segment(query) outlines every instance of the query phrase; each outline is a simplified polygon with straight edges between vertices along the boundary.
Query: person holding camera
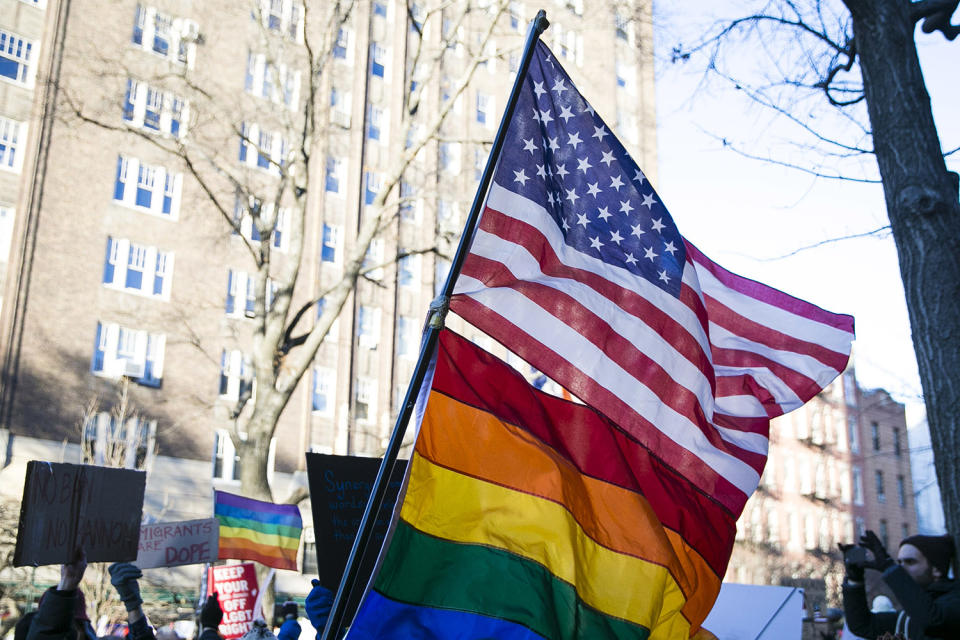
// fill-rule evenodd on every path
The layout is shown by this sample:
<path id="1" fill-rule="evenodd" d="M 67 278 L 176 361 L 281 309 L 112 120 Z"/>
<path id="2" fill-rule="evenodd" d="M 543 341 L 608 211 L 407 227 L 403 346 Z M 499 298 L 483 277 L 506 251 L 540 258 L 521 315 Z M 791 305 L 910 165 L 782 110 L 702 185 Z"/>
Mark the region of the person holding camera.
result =
<path id="1" fill-rule="evenodd" d="M 912 640 L 928 638 L 955 639 L 960 638 L 960 586 L 948 576 L 951 561 L 955 554 L 954 544 L 951 536 L 936 536 L 914 535 L 903 540 L 900 545 L 896 562 L 887 552 L 880 540 L 873 531 L 868 530 L 860 539 L 859 545 L 839 545 L 843 553 L 846 574 L 843 586 L 843 603 L 847 626 L 854 633 L 864 638 L 875 638 L 889 634 L 899 634 Z M 902 611 L 871 613 L 867 604 L 864 580 L 866 568 L 881 571 L 884 581 L 891 589 L 903 607 Z"/>

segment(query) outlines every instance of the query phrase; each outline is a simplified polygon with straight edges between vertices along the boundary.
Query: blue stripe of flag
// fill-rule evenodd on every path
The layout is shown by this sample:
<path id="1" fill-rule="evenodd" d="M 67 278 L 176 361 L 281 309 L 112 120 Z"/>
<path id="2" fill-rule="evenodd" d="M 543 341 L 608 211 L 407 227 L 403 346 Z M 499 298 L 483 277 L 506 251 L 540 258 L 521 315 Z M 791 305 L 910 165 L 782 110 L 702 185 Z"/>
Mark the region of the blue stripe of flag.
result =
<path id="1" fill-rule="evenodd" d="M 274 514 L 255 511 L 220 503 L 215 503 L 215 515 L 220 516 L 227 516 L 245 519 L 263 523 L 268 523 L 288 526 L 298 528 L 302 528 L 302 521 L 299 515 Z"/>

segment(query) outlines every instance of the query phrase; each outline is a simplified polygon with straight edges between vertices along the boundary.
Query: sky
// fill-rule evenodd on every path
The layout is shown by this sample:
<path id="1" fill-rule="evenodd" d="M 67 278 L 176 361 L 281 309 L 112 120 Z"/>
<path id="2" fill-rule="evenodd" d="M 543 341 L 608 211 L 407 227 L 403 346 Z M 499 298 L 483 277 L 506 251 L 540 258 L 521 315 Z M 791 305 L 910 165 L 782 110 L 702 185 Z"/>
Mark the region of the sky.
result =
<path id="1" fill-rule="evenodd" d="M 802 164 L 810 158 L 785 142 L 796 135 L 771 121 L 771 113 L 744 100 L 741 92 L 720 82 L 702 87 L 703 63 L 696 58 L 684 64 L 671 64 L 668 53 L 677 42 L 692 43 L 717 16 L 742 16 L 746 2 L 729 0 L 689 0 L 683 3 L 655 2 L 658 165 L 655 186 L 682 233 L 715 261 L 738 274 L 761 281 L 834 312 L 852 314 L 856 322 L 855 365 L 858 382 L 865 388 L 883 387 L 908 407 L 908 427 L 923 418 L 922 395 L 893 239 L 887 233 L 825 244 L 784 257 L 794 251 L 826 240 L 871 231 L 888 224 L 881 185 L 817 178 L 795 170 L 744 157 L 724 147 L 717 136 L 736 142 L 754 153 Z M 960 105 L 960 89 L 949 67 L 960 55 L 960 40 L 950 44 L 940 35 L 919 34 L 918 49 L 943 149 L 960 147 L 960 122 L 947 116 Z M 960 170 L 959 152 L 947 161 L 952 171 Z M 876 165 L 870 156 L 868 171 Z"/>

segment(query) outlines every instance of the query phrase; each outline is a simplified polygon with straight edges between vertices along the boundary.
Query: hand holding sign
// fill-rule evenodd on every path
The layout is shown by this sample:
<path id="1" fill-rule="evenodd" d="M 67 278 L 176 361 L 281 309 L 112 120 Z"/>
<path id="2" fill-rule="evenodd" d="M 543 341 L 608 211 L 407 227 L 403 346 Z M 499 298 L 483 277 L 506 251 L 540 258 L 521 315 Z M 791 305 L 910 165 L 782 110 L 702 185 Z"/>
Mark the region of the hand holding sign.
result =
<path id="1" fill-rule="evenodd" d="M 57 589 L 63 591 L 71 591 L 76 590 L 81 582 L 87 566 L 87 560 L 83 549 L 77 548 L 74 554 L 74 558 L 71 562 L 61 565 L 61 577 Z"/>

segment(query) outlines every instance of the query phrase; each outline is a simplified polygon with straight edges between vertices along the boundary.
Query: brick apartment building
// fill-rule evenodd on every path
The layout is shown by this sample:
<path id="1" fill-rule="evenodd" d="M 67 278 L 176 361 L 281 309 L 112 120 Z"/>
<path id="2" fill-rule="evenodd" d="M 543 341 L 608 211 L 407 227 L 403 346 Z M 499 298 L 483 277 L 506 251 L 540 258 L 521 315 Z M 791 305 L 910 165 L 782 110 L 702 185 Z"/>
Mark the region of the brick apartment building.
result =
<path id="1" fill-rule="evenodd" d="M 209 515 L 212 485 L 229 489 L 239 476 L 228 430 L 230 410 L 251 385 L 246 349 L 252 339 L 249 256 L 243 239 L 253 233 L 238 202 L 238 233 L 227 224 L 182 161 L 160 147 L 206 144 L 213 164 L 266 188 L 273 183 L 270 162 L 296 143 L 277 133 L 278 121 L 295 120 L 314 86 L 323 134 L 317 144 L 302 227 L 301 278 L 292 294 L 297 302 L 312 300 L 339 278 L 359 224 L 396 152 L 452 97 L 448 93 L 476 55 L 486 55 L 437 138 L 429 143 L 393 197 L 399 208 L 395 224 L 370 246 L 375 258 L 394 255 L 403 247 L 439 245 L 440 255 L 425 253 L 391 264 L 361 281 L 284 411 L 271 448 L 276 491 L 301 480 L 305 451 L 376 455 L 386 439 L 415 362 L 420 327 L 467 213 L 516 67 L 533 4 L 483 2 L 461 21 L 454 3 L 363 0 L 355 3 L 333 32 L 328 64 L 312 83 L 305 70 L 306 42 L 321 43 L 331 30 L 330 3 L 151 0 L 0 0 L 0 245 L 9 244 L 0 314 L 0 432 L 4 441 L 3 493 L 17 497 L 26 459 L 80 460 L 81 444 L 97 459 L 109 435 L 126 440 L 126 464 L 148 469 L 147 515 L 165 521 Z M 642 3 L 550 2 L 551 27 L 543 38 L 651 177 L 655 177 L 654 106 L 650 6 Z M 423 37 L 442 58 L 440 76 L 422 77 L 411 61 L 414 40 Z M 276 269 L 286 268 L 292 231 L 281 212 L 270 242 Z M 138 413 L 119 426 L 110 414 L 121 376 L 130 381 L 129 396 Z M 417 113 L 405 119 L 406 94 L 418 87 L 423 93 Z M 499 15 L 484 51 L 473 51 L 495 15 Z M 98 397 L 96 414 L 84 422 L 80 415 Z M 313 558 L 307 531 L 304 562 Z"/>

